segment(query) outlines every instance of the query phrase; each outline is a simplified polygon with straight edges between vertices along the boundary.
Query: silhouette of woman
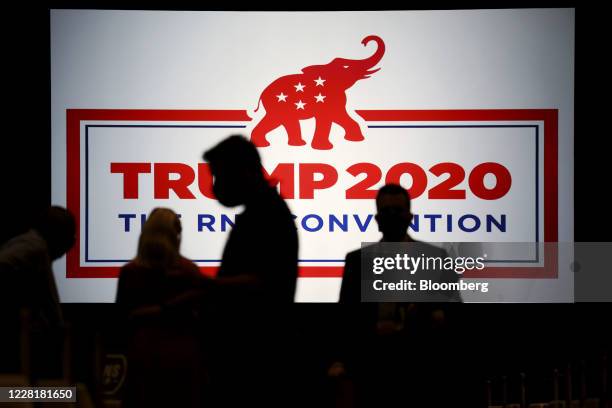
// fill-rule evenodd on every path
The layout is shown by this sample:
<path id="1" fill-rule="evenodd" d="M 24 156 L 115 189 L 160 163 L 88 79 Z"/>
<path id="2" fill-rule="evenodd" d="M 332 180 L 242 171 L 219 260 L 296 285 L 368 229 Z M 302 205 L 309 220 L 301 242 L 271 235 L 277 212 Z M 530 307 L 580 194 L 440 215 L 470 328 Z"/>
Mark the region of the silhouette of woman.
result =
<path id="1" fill-rule="evenodd" d="M 195 407 L 201 405 L 202 392 L 206 377 L 202 366 L 201 349 L 197 335 L 197 326 L 191 304 L 187 303 L 166 312 L 161 306 L 167 301 L 198 286 L 201 278 L 197 265 L 180 255 L 181 222 L 171 209 L 157 208 L 152 211 L 143 227 L 138 246 L 136 258 L 121 269 L 118 287 L 117 302 L 129 318 L 128 373 L 124 406 L 174 406 Z"/>

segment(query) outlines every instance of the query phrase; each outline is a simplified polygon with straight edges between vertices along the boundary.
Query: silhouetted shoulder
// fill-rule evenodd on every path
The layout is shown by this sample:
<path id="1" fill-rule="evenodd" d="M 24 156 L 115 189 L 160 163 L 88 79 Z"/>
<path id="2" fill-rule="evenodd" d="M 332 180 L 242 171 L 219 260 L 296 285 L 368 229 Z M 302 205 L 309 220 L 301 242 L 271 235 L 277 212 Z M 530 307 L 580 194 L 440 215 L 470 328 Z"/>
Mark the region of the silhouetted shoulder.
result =
<path id="1" fill-rule="evenodd" d="M 30 231 L 15 237 L 4 244 L 0 249 L 0 263 L 8 269 L 19 270 L 26 269 L 30 270 L 36 267 L 41 267 L 50 262 L 47 252 L 47 245 L 42 237 L 35 230 Z"/>
<path id="2" fill-rule="evenodd" d="M 360 285 L 361 263 L 362 250 L 360 249 L 347 253 L 345 258 L 345 262 L 339 299 L 339 303 L 360 303 Z"/>
<path id="3" fill-rule="evenodd" d="M 352 262 L 359 261 L 361 257 L 361 253 L 362 253 L 361 249 L 359 249 L 350 252 L 346 254 L 345 261 L 345 262 L 349 261 Z"/>
<path id="4" fill-rule="evenodd" d="M 177 265 L 175 269 L 181 274 L 190 277 L 200 277 L 201 273 L 199 267 L 195 263 L 188 259 L 182 256 L 180 256 L 178 260 Z"/>

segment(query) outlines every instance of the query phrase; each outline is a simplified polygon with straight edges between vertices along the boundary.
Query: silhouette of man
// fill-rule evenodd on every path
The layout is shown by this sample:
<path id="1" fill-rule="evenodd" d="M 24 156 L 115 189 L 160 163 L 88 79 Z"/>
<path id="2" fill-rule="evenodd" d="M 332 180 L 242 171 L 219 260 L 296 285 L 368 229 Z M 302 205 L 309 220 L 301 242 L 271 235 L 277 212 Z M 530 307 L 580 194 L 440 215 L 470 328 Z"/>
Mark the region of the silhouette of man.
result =
<path id="1" fill-rule="evenodd" d="M 18 310 L 22 308 L 29 310 L 31 317 L 32 364 L 32 374 L 36 377 L 48 377 L 57 376 L 60 370 L 59 353 L 61 349 L 63 337 L 63 319 L 60 307 L 58 294 L 52 269 L 52 262 L 66 253 L 75 242 L 75 219 L 69 211 L 54 205 L 38 216 L 30 230 L 7 241 L 0 249 L 0 309 L 13 315 L 12 324 L 18 324 L 14 319 L 18 314 Z M 7 333 L 19 331 L 7 329 Z"/>
<path id="2" fill-rule="evenodd" d="M 293 302 L 297 275 L 298 240 L 294 220 L 286 204 L 274 188 L 269 185 L 264 176 L 259 155 L 254 145 L 241 135 L 232 135 L 205 153 L 204 158 L 209 164 L 214 179 L 213 192 L 221 204 L 228 207 L 245 206 L 244 212 L 238 216 L 234 226 L 231 231 L 223 253 L 222 262 L 217 275 L 217 281 L 223 295 L 232 300 L 267 302 Z"/>
<path id="3" fill-rule="evenodd" d="M 394 184 L 387 184 L 380 189 L 376 198 L 376 204 L 377 212 L 375 217 L 382 235 L 381 242 L 410 242 L 417 243 L 407 233 L 412 217 L 410 206 L 410 198 L 407 191 L 401 186 Z M 345 262 L 345 267 L 339 301 L 341 303 L 359 303 L 361 299 L 361 249 L 347 254 Z M 447 254 L 445 250 L 418 241 L 419 256 L 422 252 L 427 256 L 446 258 Z M 452 301 L 461 301 L 458 292 L 451 292 L 437 300 Z M 451 274 L 443 274 L 437 277 L 438 280 L 451 281 L 458 281 L 455 272 Z M 379 318 L 385 313 L 379 309 Z"/>
<path id="4" fill-rule="evenodd" d="M 210 355 L 212 400 L 211 405 L 227 407 L 261 406 L 287 406 L 288 401 L 282 398 L 281 391 L 288 391 L 293 385 L 286 365 L 290 356 L 283 354 L 290 349 L 293 317 L 289 306 L 293 303 L 297 276 L 298 246 L 297 232 L 293 218 L 285 202 L 264 177 L 260 157 L 254 145 L 241 135 L 233 135 L 206 152 L 203 157 L 209 164 L 214 179 L 213 191 L 220 204 L 229 207 L 244 205 L 245 209 L 237 218 L 225 246 L 220 267 L 212 285 L 211 296 L 206 306 L 212 321 L 208 335 L 202 335 L 215 351 Z"/>
<path id="5" fill-rule="evenodd" d="M 71 213 L 62 207 L 52 206 L 36 219 L 33 226 L 30 230 L 7 241 L 0 249 L 0 277 L 3 282 L 2 301 L 16 305 L 32 308 L 39 325 L 50 327 L 61 324 L 62 318 L 59 306 L 58 294 L 52 270 L 52 262 L 62 256 L 71 248 L 75 241 L 75 222 Z"/>
<path id="6" fill-rule="evenodd" d="M 442 384 L 440 380 L 433 380 L 435 370 L 440 370 L 440 365 L 435 363 L 445 346 L 441 343 L 436 343 L 440 348 L 429 345 L 441 336 L 435 328 L 443 325 L 445 317 L 445 307 L 438 303 L 361 303 L 361 277 L 362 249 L 347 254 L 339 301 L 340 305 L 341 332 L 337 338 L 338 358 L 329 371 L 331 375 L 347 372 L 356 382 L 356 396 L 359 406 L 405 406 L 407 402 L 436 406 L 436 395 L 427 387 Z M 380 189 L 376 198 L 376 218 L 382 237 L 381 242 L 416 242 L 406 233 L 413 217 L 410 208 L 410 198 L 406 190 L 399 185 L 387 184 Z M 460 302 L 461 298 L 456 291 L 442 294 L 423 294 L 417 301 L 434 301 Z M 418 256 L 422 254 L 429 257 L 447 258 L 445 250 L 418 241 Z M 454 282 L 458 280 L 455 272 L 428 271 L 436 281 Z M 436 356 L 430 358 L 419 355 L 430 347 Z M 409 392 L 400 394 L 396 391 L 410 386 Z M 442 378 L 444 373 L 438 373 L 437 378 Z M 377 351 L 386 350 L 384 354 Z"/>

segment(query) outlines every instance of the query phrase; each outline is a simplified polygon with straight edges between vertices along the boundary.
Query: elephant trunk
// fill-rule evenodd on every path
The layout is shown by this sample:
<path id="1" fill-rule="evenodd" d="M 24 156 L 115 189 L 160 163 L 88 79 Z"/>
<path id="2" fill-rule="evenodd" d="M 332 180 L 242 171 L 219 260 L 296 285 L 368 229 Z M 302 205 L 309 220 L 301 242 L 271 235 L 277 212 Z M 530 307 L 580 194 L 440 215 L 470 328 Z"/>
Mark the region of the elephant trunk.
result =
<path id="1" fill-rule="evenodd" d="M 380 37 L 373 35 L 365 37 L 362 41 L 362 43 L 365 47 L 371 41 L 375 41 L 377 44 L 377 49 L 373 55 L 368 58 L 361 60 L 364 69 L 368 69 L 374 67 L 382 58 L 385 52 L 385 45 L 383 41 Z"/>
<path id="2" fill-rule="evenodd" d="M 371 35 L 366 37 L 362 40 L 362 44 L 365 46 L 371 41 L 375 41 L 377 44 L 377 48 L 373 55 L 364 59 L 348 59 L 338 58 L 333 61 L 338 64 L 349 65 L 354 68 L 353 72 L 360 76 L 360 79 L 366 78 L 370 75 L 378 71 L 380 68 L 376 69 L 372 69 L 382 58 L 385 52 L 385 45 L 383 41 L 379 36 Z"/>

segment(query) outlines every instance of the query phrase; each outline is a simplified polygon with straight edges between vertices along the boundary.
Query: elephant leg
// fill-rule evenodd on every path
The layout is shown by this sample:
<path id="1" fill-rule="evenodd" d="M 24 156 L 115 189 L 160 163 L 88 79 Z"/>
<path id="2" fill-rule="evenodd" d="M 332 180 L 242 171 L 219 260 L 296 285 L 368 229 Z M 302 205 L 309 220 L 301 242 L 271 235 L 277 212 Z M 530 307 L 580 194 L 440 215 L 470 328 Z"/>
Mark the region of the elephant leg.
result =
<path id="1" fill-rule="evenodd" d="M 299 120 L 295 119 L 287 119 L 283 124 L 287 132 L 288 136 L 288 144 L 292 146 L 302 146 L 307 143 L 302 139 L 301 132 L 300 124 Z"/>
<path id="2" fill-rule="evenodd" d="M 334 147 L 330 142 L 329 139 L 331 127 L 332 122 L 330 120 L 322 119 L 317 118 L 316 122 L 316 126 L 313 139 L 311 144 L 312 148 L 322 150 L 328 150 Z"/>
<path id="3" fill-rule="evenodd" d="M 251 132 L 251 141 L 255 146 L 260 147 L 264 147 L 269 146 L 269 142 L 266 139 L 266 135 L 271 131 L 277 128 L 280 124 L 276 119 L 272 119 L 269 115 L 265 115 L 260 121 Z"/>
<path id="4" fill-rule="evenodd" d="M 345 134 L 344 139 L 351 141 L 361 141 L 365 139 L 361 131 L 360 125 L 345 112 L 343 114 L 339 117 L 334 120 L 337 124 L 341 126 L 345 130 Z"/>

